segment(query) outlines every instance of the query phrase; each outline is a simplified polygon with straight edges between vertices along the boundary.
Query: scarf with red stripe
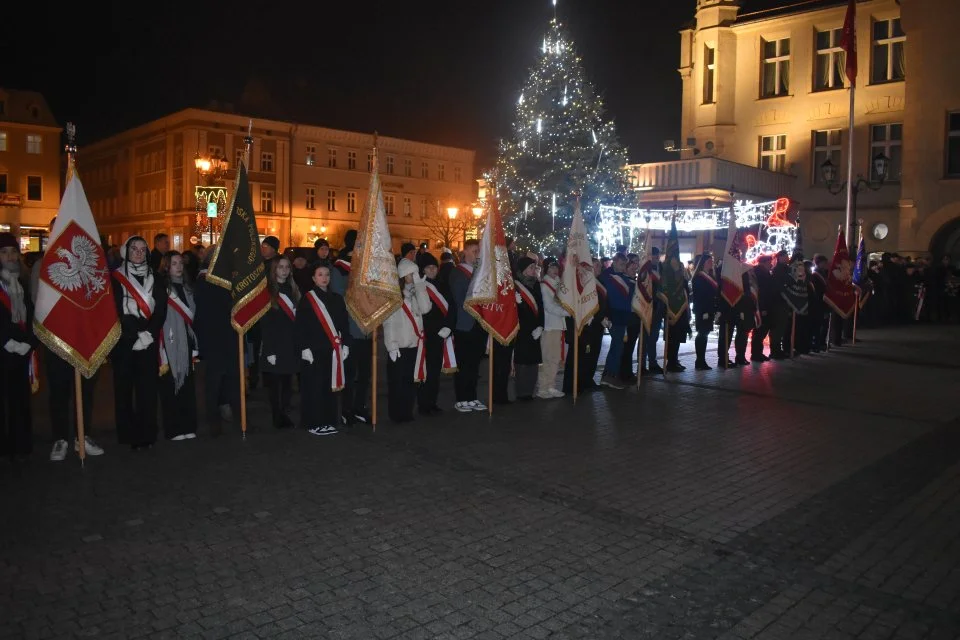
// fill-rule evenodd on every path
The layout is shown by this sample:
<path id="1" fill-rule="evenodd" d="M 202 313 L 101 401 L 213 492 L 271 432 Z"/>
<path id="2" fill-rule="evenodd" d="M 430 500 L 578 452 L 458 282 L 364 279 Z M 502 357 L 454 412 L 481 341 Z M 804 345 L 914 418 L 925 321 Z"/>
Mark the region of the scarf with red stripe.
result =
<path id="1" fill-rule="evenodd" d="M 292 322 L 295 322 L 296 316 L 296 308 L 291 298 L 284 293 L 278 291 L 277 298 L 277 302 L 278 306 Z"/>
<path id="2" fill-rule="evenodd" d="M 452 334 L 443 339 L 443 356 L 442 373 L 452 374 L 458 372 L 458 365 L 455 354 L 453 334 Z M 428 281 L 426 285 L 427 294 L 433 303 L 441 312 L 445 318 L 449 312 L 449 304 L 445 297 L 442 295 L 434 284 Z"/>
<path id="3" fill-rule="evenodd" d="M 417 324 L 417 320 L 409 306 L 406 300 L 403 301 L 401 308 L 409 321 L 414 332 L 417 337 L 417 351 L 413 378 L 415 382 L 423 382 L 426 378 L 426 365 L 424 343 L 424 334 L 421 326 Z"/>
<path id="4" fill-rule="evenodd" d="M 535 298 L 532 292 L 518 280 L 515 280 L 514 282 L 519 296 L 527 305 L 534 315 L 539 315 L 539 308 Z"/>
<path id="5" fill-rule="evenodd" d="M 39 361 L 36 349 L 32 349 L 29 353 L 28 372 L 32 394 L 39 390 Z M 0 302 L 7 310 L 10 314 L 12 319 L 14 316 L 14 305 L 7 288 L 7 284 L 0 280 Z M 26 330 L 26 324 L 25 320 L 20 320 L 16 322 L 21 330 Z"/>
<path id="6" fill-rule="evenodd" d="M 342 355 L 342 338 L 335 326 L 333 319 L 322 300 L 317 295 L 315 291 L 310 291 L 307 295 L 311 306 L 332 347 L 331 364 L 331 391 L 338 392 L 344 388 L 345 378 L 344 362 Z"/>

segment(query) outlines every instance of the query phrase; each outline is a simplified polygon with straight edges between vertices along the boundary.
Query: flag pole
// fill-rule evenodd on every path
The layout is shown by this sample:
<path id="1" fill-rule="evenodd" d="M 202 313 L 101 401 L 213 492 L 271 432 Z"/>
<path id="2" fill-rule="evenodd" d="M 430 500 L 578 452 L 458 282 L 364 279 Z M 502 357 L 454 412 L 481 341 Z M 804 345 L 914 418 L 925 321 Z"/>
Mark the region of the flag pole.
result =
<path id="1" fill-rule="evenodd" d="M 858 317 L 858 312 L 860 304 L 860 292 L 858 289 L 855 293 L 856 298 L 855 302 L 853 322 L 852 335 L 852 340 L 851 344 L 854 345 L 856 344 L 856 336 Z"/>
<path id="2" fill-rule="evenodd" d="M 641 375 L 643 366 L 644 346 L 644 330 L 641 322 L 640 335 L 638 341 L 637 351 L 638 355 L 637 374 L 637 388 L 640 389 L 641 379 Z"/>
<path id="3" fill-rule="evenodd" d="M 491 332 L 489 339 L 489 353 L 488 374 L 489 378 L 488 391 L 488 412 L 490 417 L 492 417 L 493 410 L 494 368 L 494 349 L 493 336 Z"/>
<path id="4" fill-rule="evenodd" d="M 246 373 L 245 360 L 244 334 L 238 331 L 238 359 L 239 369 L 240 399 L 241 429 L 242 439 L 246 440 L 247 424 L 246 399 L 246 381 L 245 377 Z M 252 148 L 253 139 L 252 134 L 252 119 L 249 118 L 247 134 L 244 139 L 245 149 L 245 164 L 249 165 Z M 237 179 L 239 182 L 240 173 L 238 168 Z M 254 353 L 254 358 L 258 355 Z"/>
<path id="5" fill-rule="evenodd" d="M 377 353 L 378 349 L 377 338 L 377 327 L 374 327 L 371 335 L 372 349 L 372 389 L 371 412 L 371 423 L 374 434 L 376 432 L 377 416 L 377 397 L 378 375 L 377 368 L 378 360 Z"/>
<path id="6" fill-rule="evenodd" d="M 854 126 L 855 104 L 855 84 L 851 83 L 850 91 L 849 110 L 848 141 L 847 193 L 846 196 L 845 232 L 848 236 L 847 238 L 848 254 L 849 252 L 852 223 L 854 193 L 855 187 L 853 172 L 854 146 Z"/>
<path id="7" fill-rule="evenodd" d="M 579 361 L 579 331 L 575 330 L 574 333 L 574 351 L 573 358 L 574 356 L 573 371 L 573 400 L 575 404 L 578 396 Z"/>
<path id="8" fill-rule="evenodd" d="M 86 455 L 85 442 L 85 428 L 83 417 L 82 383 L 80 370 L 74 367 L 75 399 L 75 404 L 77 423 L 78 454 L 83 469 Z M 74 123 L 67 123 L 66 129 L 67 141 L 65 148 L 68 158 L 68 163 L 66 179 L 67 184 L 74 176 L 77 147 L 75 142 L 76 130 Z"/>
<path id="9" fill-rule="evenodd" d="M 667 362 L 669 347 L 669 307 L 664 315 L 664 338 L 663 369 L 664 377 L 667 377 L 667 370 L 668 362 Z"/>
<path id="10" fill-rule="evenodd" d="M 795 357 L 796 350 L 795 347 L 796 323 L 797 317 L 796 311 L 794 311 L 792 315 L 791 338 L 791 342 L 790 357 L 791 359 Z"/>
<path id="11" fill-rule="evenodd" d="M 731 345 L 730 343 L 732 338 L 732 328 L 729 318 L 725 328 L 726 339 L 724 353 L 724 368 L 729 368 L 729 349 Z M 731 306 L 731 311 L 733 308 Z"/>

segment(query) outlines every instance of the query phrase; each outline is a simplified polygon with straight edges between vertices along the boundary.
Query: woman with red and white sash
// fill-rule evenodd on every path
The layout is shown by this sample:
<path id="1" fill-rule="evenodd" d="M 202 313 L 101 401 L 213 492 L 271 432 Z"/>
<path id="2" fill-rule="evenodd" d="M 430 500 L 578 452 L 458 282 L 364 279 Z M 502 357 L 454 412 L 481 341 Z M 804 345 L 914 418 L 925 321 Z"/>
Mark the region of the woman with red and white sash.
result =
<path id="1" fill-rule="evenodd" d="M 542 359 L 539 371 L 536 396 L 541 399 L 550 399 L 564 397 L 564 393 L 556 388 L 556 378 L 560 364 L 564 362 L 566 355 L 565 319 L 570 314 L 559 304 L 559 267 L 556 258 L 547 258 L 543 266 L 545 272 L 540 286 L 542 296 L 544 316 L 544 332 L 540 340 Z"/>
<path id="2" fill-rule="evenodd" d="M 161 259 L 159 272 L 166 282 L 167 298 L 167 313 L 164 321 L 159 348 L 161 360 L 159 385 L 163 431 L 166 438 L 175 441 L 195 439 L 197 430 L 197 408 L 194 369 L 194 358 L 198 355 L 197 340 L 193 328 L 193 324 L 196 308 L 192 287 L 186 274 L 183 257 L 178 251 L 168 251 Z"/>
<path id="3" fill-rule="evenodd" d="M 271 307 L 261 321 L 262 341 L 260 367 L 269 397 L 274 428 L 289 428 L 295 426 L 287 412 L 292 396 L 292 380 L 294 375 L 300 371 L 300 351 L 295 334 L 296 311 L 301 298 L 300 290 L 292 274 L 293 267 L 289 257 L 281 256 L 271 264 L 268 280 L 271 296 Z"/>
<path id="4" fill-rule="evenodd" d="M 159 381 L 159 342 L 167 310 L 167 288 L 157 284 L 155 276 L 148 263 L 148 245 L 144 238 L 134 235 L 123 245 L 121 265 L 112 273 L 112 287 L 122 333 L 111 354 L 114 382 L 116 428 L 119 444 L 129 444 L 134 450 L 152 447 L 157 436 L 157 405 Z"/>
<path id="5" fill-rule="evenodd" d="M 388 385 L 388 415 L 393 422 L 399 423 L 412 421 L 414 405 L 417 394 L 417 385 L 424 382 L 427 376 L 425 338 L 423 316 L 429 310 L 432 303 L 427 293 L 425 278 L 421 277 L 417 265 L 409 259 L 401 259 L 398 265 L 398 272 L 404 303 L 384 322 L 384 340 L 389 359 L 387 363 Z"/>
<path id="6" fill-rule="evenodd" d="M 297 307 L 295 323 L 295 334 L 300 356 L 301 425 L 313 435 L 322 436 L 336 435 L 338 420 L 338 392 L 343 389 L 345 382 L 344 360 L 349 357 L 349 332 L 348 317 L 344 299 L 330 289 L 331 267 L 317 263 L 312 268 L 312 289 L 303 295 Z"/>
<path id="7" fill-rule="evenodd" d="M 524 255 L 517 262 L 515 277 L 519 323 L 519 330 L 514 343 L 515 386 L 516 398 L 521 401 L 532 401 L 536 387 L 539 369 L 542 359 L 541 342 L 544 332 L 544 303 L 537 271 L 537 262 L 533 259 Z"/>
<path id="8" fill-rule="evenodd" d="M 448 287 L 437 279 L 439 268 L 436 258 L 427 251 L 416 258 L 421 274 L 426 280 L 426 291 L 431 303 L 429 310 L 423 314 L 423 324 L 425 336 L 426 360 L 426 379 L 419 388 L 417 401 L 419 413 L 426 415 L 437 415 L 443 412 L 437 405 L 440 378 L 442 373 L 455 373 L 458 369 L 455 355 L 454 340 L 452 333 L 456 325 L 457 311 Z"/>
<path id="9" fill-rule="evenodd" d="M 697 333 L 695 341 L 696 360 L 695 365 L 696 370 L 708 370 L 713 369 L 707 363 L 705 357 L 709 334 L 714 329 L 714 317 L 718 309 L 719 288 L 715 273 L 713 256 L 708 252 L 698 256 L 692 283 L 693 310 L 695 314 L 695 326 Z"/>

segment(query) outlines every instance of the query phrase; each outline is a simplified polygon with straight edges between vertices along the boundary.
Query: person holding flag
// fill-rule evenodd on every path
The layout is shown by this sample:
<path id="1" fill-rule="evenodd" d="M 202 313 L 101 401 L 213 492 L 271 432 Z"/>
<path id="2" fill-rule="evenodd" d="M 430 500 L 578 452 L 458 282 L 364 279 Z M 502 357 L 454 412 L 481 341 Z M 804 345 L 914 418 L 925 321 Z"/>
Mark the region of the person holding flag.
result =
<path id="1" fill-rule="evenodd" d="M 528 401 L 533 400 L 537 382 L 538 370 L 542 360 L 541 342 L 544 332 L 544 303 L 537 274 L 537 265 L 535 260 L 526 256 L 518 258 L 515 276 L 515 285 L 517 289 L 517 302 L 519 322 L 519 330 L 514 348 L 515 382 L 517 400 Z"/>
<path id="2" fill-rule="evenodd" d="M 713 268 L 714 264 L 713 256 L 709 253 L 705 253 L 698 256 L 692 282 L 693 304 L 693 310 L 696 315 L 695 325 L 697 333 L 695 341 L 696 361 L 695 366 L 696 370 L 708 370 L 713 369 L 706 362 L 706 351 L 709 335 L 713 330 L 719 292 L 719 288 Z"/>
<path id="3" fill-rule="evenodd" d="M 514 282 L 502 222 L 496 200 L 492 198 L 479 249 L 479 263 L 469 282 L 463 307 L 490 336 L 492 346 L 491 351 L 490 401 L 505 405 L 510 402 L 507 389 L 512 363 L 513 348 L 512 343 L 519 330 L 518 310 L 516 300 L 517 291 Z"/>
<path id="4" fill-rule="evenodd" d="M 414 262 L 404 257 L 398 263 L 399 284 L 403 294 L 402 305 L 384 321 L 384 343 L 389 359 L 387 363 L 388 383 L 388 415 L 393 422 L 400 423 L 414 421 L 414 406 L 419 385 L 427 380 L 426 343 L 423 315 L 430 310 L 432 303 L 427 292 L 426 279 L 419 274 L 419 269 Z"/>
<path id="5" fill-rule="evenodd" d="M 607 292 L 608 311 L 611 322 L 610 333 L 611 338 L 603 373 L 600 380 L 601 385 L 614 389 L 623 389 L 619 375 L 625 335 L 632 311 L 631 306 L 635 284 L 626 274 L 628 259 L 625 253 L 617 253 L 613 258 L 611 266 L 602 272 L 599 279 Z"/>
<path id="6" fill-rule="evenodd" d="M 656 363 L 656 358 L 650 361 L 649 354 L 644 352 L 649 348 L 649 338 L 653 327 L 654 309 L 656 298 L 655 284 L 659 278 L 659 264 L 655 262 L 651 238 L 648 224 L 644 238 L 645 253 L 637 269 L 636 285 L 631 303 L 631 308 L 640 321 L 640 335 L 639 340 L 642 350 L 639 357 L 638 366 L 638 376 L 650 375 L 651 371 L 646 362 Z"/>
<path id="7" fill-rule="evenodd" d="M 863 309 L 873 292 L 872 282 L 868 275 L 868 261 L 864 238 L 861 225 L 860 235 L 853 275 L 853 284 L 857 287 L 858 305 L 858 310 Z"/>
<path id="8" fill-rule="evenodd" d="M 482 325 L 476 321 L 475 317 L 464 310 L 469 288 L 472 281 L 480 250 L 479 240 L 467 239 L 464 244 L 461 262 L 449 271 L 449 285 L 454 305 L 457 310 L 454 343 L 458 368 L 455 378 L 455 410 L 464 413 L 475 411 L 487 411 L 488 407 L 478 400 L 477 388 L 480 364 L 488 337 Z"/>
<path id="9" fill-rule="evenodd" d="M 689 304 L 685 268 L 679 256 L 679 240 L 675 219 L 672 219 L 666 250 L 666 260 L 662 272 L 662 289 L 659 296 L 665 307 L 665 318 L 667 325 L 665 341 L 667 349 L 667 372 L 681 372 L 686 369 L 679 361 L 678 356 L 680 344 L 685 343 L 690 332 Z"/>
<path id="10" fill-rule="evenodd" d="M 745 353 L 747 334 L 750 328 L 745 328 L 745 315 L 742 303 L 745 289 L 745 275 L 750 268 L 741 261 L 741 254 L 735 208 L 731 205 L 728 221 L 727 237 L 724 253 L 720 265 L 720 297 L 718 304 L 720 313 L 719 338 L 721 358 L 717 365 L 724 368 L 733 368 L 739 365 L 746 364 Z M 735 328 L 737 332 L 737 358 L 731 362 L 729 351 Z M 742 336 L 744 347 L 743 353 L 744 357 L 740 357 L 739 343 Z"/>
<path id="11" fill-rule="evenodd" d="M 563 262 L 559 295 L 559 302 L 569 315 L 566 320 L 567 344 L 574 348 L 567 355 L 563 387 L 564 392 L 572 392 L 575 400 L 579 392 L 596 386 L 593 380 L 595 368 L 589 356 L 590 341 L 583 335 L 585 327 L 589 326 L 600 309 L 599 291 L 603 288 L 598 284 L 578 197 L 577 198 Z"/>
<path id="12" fill-rule="evenodd" d="M 431 303 L 430 310 L 423 315 L 423 329 L 425 334 L 426 362 L 426 379 L 419 387 L 417 400 L 418 410 L 421 415 L 436 415 L 443 412 L 437 405 L 440 377 L 442 373 L 454 374 L 458 369 L 452 332 L 456 325 L 457 310 L 453 303 L 448 287 L 437 279 L 439 268 L 436 258 L 428 252 L 424 251 L 416 258 L 419 269 L 426 282 L 426 291 Z"/>
<path id="13" fill-rule="evenodd" d="M 564 393 L 556 388 L 556 378 L 559 365 L 566 360 L 566 342 L 565 319 L 570 315 L 560 303 L 559 292 L 561 288 L 558 262 L 553 258 L 548 258 L 544 261 L 542 281 L 540 285 L 544 311 L 544 332 L 540 340 L 542 358 L 537 385 L 537 397 L 541 399 L 551 399 L 564 397 Z"/>
<path id="14" fill-rule="evenodd" d="M 295 425 L 287 413 L 292 395 L 292 379 L 300 370 L 300 351 L 295 338 L 296 314 L 301 298 L 300 288 L 294 279 L 292 262 L 286 255 L 272 261 L 268 279 L 271 301 L 270 309 L 260 322 L 262 339 L 261 368 L 270 402 L 273 426 L 278 429 L 290 428 Z"/>
<path id="15" fill-rule="evenodd" d="M 831 310 L 832 314 L 830 331 L 832 335 L 828 337 L 834 346 L 842 346 L 842 322 L 851 317 L 857 304 L 857 291 L 853 282 L 852 271 L 852 266 L 846 243 L 844 231 L 840 227 L 838 235 L 833 258 L 830 264 L 824 300 L 825 305 Z"/>

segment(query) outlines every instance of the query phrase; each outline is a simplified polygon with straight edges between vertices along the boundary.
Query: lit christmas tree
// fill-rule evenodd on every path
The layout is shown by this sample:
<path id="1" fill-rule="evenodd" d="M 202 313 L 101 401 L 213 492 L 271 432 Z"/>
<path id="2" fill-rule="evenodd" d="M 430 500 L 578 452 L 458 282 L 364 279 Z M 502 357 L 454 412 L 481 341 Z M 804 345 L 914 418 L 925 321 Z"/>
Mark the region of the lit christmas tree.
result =
<path id="1" fill-rule="evenodd" d="M 574 192 L 580 193 L 583 216 L 591 238 L 596 227 L 600 205 L 627 205 L 629 200 L 626 150 L 618 143 L 613 120 L 605 120 L 603 104 L 586 78 L 570 37 L 554 18 L 540 47 L 540 56 L 518 98 L 512 139 L 501 143 L 496 176 L 497 191 L 506 231 L 515 235 L 522 247 L 556 254 L 565 243 L 568 229 L 572 221 Z"/>

